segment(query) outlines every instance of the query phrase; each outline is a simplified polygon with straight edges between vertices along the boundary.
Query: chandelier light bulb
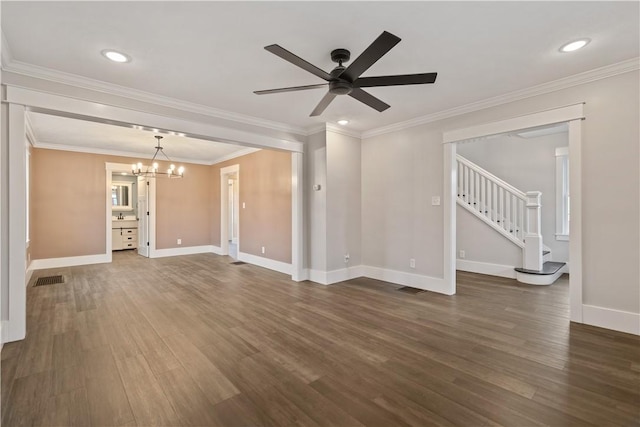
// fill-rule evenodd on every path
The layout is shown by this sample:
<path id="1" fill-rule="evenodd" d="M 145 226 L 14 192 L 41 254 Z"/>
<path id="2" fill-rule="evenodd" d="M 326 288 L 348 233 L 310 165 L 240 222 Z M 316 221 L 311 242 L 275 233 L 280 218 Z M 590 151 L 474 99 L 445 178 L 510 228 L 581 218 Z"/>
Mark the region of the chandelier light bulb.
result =
<path id="1" fill-rule="evenodd" d="M 159 167 L 158 163 L 156 162 L 157 163 L 153 163 L 153 167 L 154 171 L 157 171 Z"/>
<path id="2" fill-rule="evenodd" d="M 181 165 L 178 169 L 178 173 L 181 175 L 183 175 L 184 171 L 184 167 L 182 166 Z"/>
<path id="3" fill-rule="evenodd" d="M 173 170 L 171 171 L 175 170 L 175 165 L 173 164 L 170 165 L 170 170 Z"/>

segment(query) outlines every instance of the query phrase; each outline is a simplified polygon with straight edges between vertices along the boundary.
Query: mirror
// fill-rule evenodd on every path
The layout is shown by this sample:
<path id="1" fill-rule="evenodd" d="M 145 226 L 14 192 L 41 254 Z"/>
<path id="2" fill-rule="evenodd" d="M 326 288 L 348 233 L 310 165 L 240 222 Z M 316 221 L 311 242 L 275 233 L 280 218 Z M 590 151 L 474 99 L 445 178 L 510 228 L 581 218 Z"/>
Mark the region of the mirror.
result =
<path id="1" fill-rule="evenodd" d="M 112 206 L 112 210 L 133 210 L 132 201 L 132 182 L 112 182 L 111 192 Z"/>

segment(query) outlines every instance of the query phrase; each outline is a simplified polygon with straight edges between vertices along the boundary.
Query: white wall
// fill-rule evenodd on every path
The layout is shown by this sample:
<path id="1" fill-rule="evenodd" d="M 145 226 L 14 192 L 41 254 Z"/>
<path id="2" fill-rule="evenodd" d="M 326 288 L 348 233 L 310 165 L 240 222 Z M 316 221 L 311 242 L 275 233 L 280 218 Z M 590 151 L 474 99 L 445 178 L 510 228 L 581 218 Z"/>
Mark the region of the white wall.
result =
<path id="1" fill-rule="evenodd" d="M 639 130 L 640 102 L 639 71 L 633 71 L 592 82 L 451 118 L 364 139 L 362 149 L 363 264 L 408 270 L 408 258 L 415 253 L 418 274 L 442 277 L 443 229 L 442 206 L 428 206 L 428 198 L 443 192 L 443 157 L 442 132 L 583 102 L 586 119 L 583 123 L 582 171 L 583 201 L 583 304 L 636 313 L 640 313 L 640 291 L 638 264 L 640 257 L 640 215 Z"/>
<path id="2" fill-rule="evenodd" d="M 361 139 L 344 135 L 331 131 L 326 132 L 327 153 L 327 270 L 331 271 L 361 265 L 361 174 Z M 350 256 L 349 264 L 344 262 L 344 257 L 347 252 Z"/>
<path id="3" fill-rule="evenodd" d="M 555 148 L 568 146 L 568 134 L 564 132 L 535 138 L 524 138 L 506 135 L 484 140 L 457 144 L 457 150 L 459 154 L 524 192 L 531 191 L 542 191 L 541 214 L 543 243 L 549 247 L 553 261 L 569 262 L 569 242 L 555 240 L 556 223 L 555 173 L 556 165 Z M 497 239 L 486 239 L 486 229 L 491 230 L 489 226 L 470 214 L 466 215 L 461 213 L 464 209 L 457 206 L 457 250 L 465 250 L 466 259 L 472 261 L 493 262 L 499 264 L 522 267 L 522 250 L 504 237 Z M 521 255 L 514 265 L 509 261 L 514 259 L 513 254 Z"/>
<path id="4" fill-rule="evenodd" d="M 322 132 L 309 136 L 307 148 L 304 154 L 305 216 L 305 226 L 306 241 L 308 245 L 307 258 L 303 268 L 319 271 L 326 271 L 327 267 L 327 220 L 326 216 L 327 210 L 327 157 L 326 134 L 323 130 Z M 319 192 L 312 189 L 316 185 L 320 186 Z"/>

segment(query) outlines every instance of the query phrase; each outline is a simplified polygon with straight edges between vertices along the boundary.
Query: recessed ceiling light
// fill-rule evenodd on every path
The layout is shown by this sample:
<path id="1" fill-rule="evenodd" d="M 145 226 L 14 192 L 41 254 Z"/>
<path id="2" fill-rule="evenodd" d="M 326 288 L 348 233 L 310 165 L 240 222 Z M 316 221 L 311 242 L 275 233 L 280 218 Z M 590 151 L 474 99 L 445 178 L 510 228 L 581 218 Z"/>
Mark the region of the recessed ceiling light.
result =
<path id="1" fill-rule="evenodd" d="M 115 62 L 122 63 L 130 62 L 131 58 L 127 55 L 117 51 L 109 49 L 106 49 L 101 52 L 103 56 L 104 56 L 108 59 Z"/>
<path id="2" fill-rule="evenodd" d="M 561 47 L 560 50 L 562 52 L 572 52 L 582 48 L 586 46 L 590 41 L 590 39 L 586 38 L 584 39 L 576 40 L 566 44 Z"/>
<path id="3" fill-rule="evenodd" d="M 342 120 L 338 120 L 337 123 L 340 125 L 344 126 L 348 124 L 349 122 L 349 120 L 343 119 Z"/>

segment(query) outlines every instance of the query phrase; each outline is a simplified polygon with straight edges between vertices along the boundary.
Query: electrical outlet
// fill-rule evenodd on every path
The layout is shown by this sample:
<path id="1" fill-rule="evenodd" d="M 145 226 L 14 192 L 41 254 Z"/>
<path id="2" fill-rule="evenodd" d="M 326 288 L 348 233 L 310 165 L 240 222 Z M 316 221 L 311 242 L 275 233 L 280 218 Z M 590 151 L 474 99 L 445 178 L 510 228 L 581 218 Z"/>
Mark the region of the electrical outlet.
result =
<path id="1" fill-rule="evenodd" d="M 440 201 L 440 197 L 438 196 L 432 196 L 432 197 L 431 201 L 433 206 L 439 206 L 441 204 Z"/>
<path id="2" fill-rule="evenodd" d="M 177 244 L 180 245 L 182 244 L 182 241 L 179 237 L 177 240 Z"/>
<path id="3" fill-rule="evenodd" d="M 411 258 L 409 264 L 410 264 L 410 268 L 415 268 L 415 259 Z"/>
<path id="4" fill-rule="evenodd" d="M 344 258 L 344 262 L 347 263 L 349 262 L 350 258 L 350 256 L 348 252 L 347 254 L 345 254 Z"/>
<path id="5" fill-rule="evenodd" d="M 460 250 L 459 253 L 459 257 L 460 259 L 464 259 L 466 255 L 464 250 Z"/>
<path id="6" fill-rule="evenodd" d="M 261 248 L 261 253 L 264 254 L 265 254 L 265 248 L 263 245 Z"/>

